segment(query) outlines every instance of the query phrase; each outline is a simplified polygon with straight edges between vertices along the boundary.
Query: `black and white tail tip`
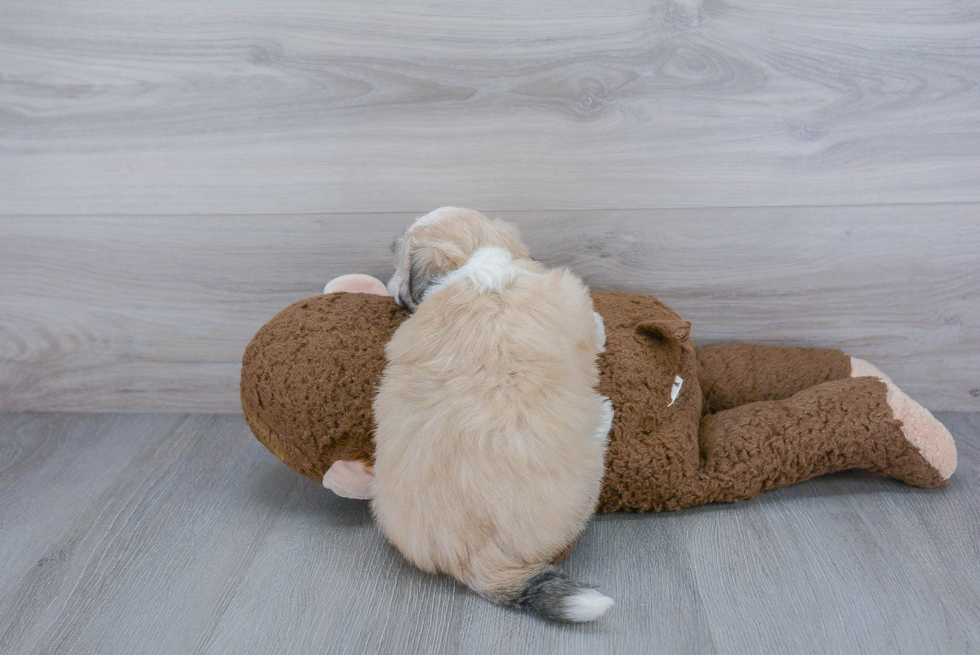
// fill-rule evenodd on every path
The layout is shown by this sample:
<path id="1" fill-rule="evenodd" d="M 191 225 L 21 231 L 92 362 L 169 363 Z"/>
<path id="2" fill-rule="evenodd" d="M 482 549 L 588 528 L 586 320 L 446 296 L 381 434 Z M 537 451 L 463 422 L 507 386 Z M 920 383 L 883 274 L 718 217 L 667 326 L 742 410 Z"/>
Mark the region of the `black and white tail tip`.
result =
<path id="1" fill-rule="evenodd" d="M 551 570 L 542 573 L 531 580 L 515 602 L 516 606 L 529 610 L 551 620 L 565 622 L 590 622 L 600 617 L 615 603 L 612 599 L 593 588 L 587 587 L 570 580 L 563 574 L 557 571 Z"/>

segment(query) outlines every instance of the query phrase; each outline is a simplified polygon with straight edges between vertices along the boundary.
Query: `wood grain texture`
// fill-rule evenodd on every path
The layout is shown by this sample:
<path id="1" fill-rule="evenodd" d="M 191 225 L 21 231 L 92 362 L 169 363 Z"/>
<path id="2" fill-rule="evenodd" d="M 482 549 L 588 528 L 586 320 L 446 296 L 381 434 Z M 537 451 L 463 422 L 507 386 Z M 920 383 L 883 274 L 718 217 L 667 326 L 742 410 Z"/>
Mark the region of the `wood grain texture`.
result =
<path id="1" fill-rule="evenodd" d="M 980 201 L 980 11 L 973 0 L 778 1 L 646 0 L 469 3 L 447 0 L 405 7 L 403 3 L 317 0 L 141 3 L 137 12 L 127 4 L 74 0 L 53 6 L 31 0 L 3 0 L 0 9 L 0 214 L 183 214 L 420 211 L 448 203 L 494 210 L 524 210 L 869 204 Z"/>
<path id="2" fill-rule="evenodd" d="M 106 652 L 190 652 L 222 612 L 295 479 L 278 479 L 270 486 L 250 475 L 264 455 L 247 439 L 240 421 L 204 416 L 181 416 L 163 423 L 154 417 L 135 416 L 119 426 L 98 415 L 79 419 L 83 423 L 100 423 L 119 447 L 133 438 L 146 440 L 136 456 L 114 477 L 111 484 L 65 525 L 60 536 L 50 541 L 40 561 L 55 562 L 55 566 L 30 566 L 0 602 L 0 649 L 4 652 Z M 264 494 L 265 504 L 254 500 L 256 494 Z M 155 426 L 148 436 L 142 431 Z"/>
<path id="3" fill-rule="evenodd" d="M 939 414 L 957 439 L 961 464 L 947 487 L 934 490 L 915 489 L 894 481 L 853 473 L 826 476 L 734 505 L 716 505 L 657 515 L 610 514 L 596 517 L 563 567 L 576 579 L 595 583 L 618 602 L 602 621 L 581 627 L 556 625 L 488 603 L 442 577 L 427 576 L 405 563 L 376 530 L 366 503 L 338 497 L 288 470 L 251 436 L 241 417 L 196 415 L 0 415 L 0 440 L 34 453 L 0 469 L 0 489 L 7 490 L 46 470 L 44 509 L 65 518 L 57 525 L 32 515 L 33 500 L 26 492 L 5 497 L 4 521 L 38 548 L 22 561 L 9 559 L 11 584 L 0 585 L 0 648 L 6 653 L 138 652 L 143 653 L 449 653 L 865 653 L 975 653 L 980 647 L 980 482 L 980 413 Z M 77 493 L 80 478 L 97 477 L 90 464 L 102 456 L 109 467 L 89 492 Z M 70 445 L 90 442 L 92 432 L 102 436 L 89 456 Z M 49 474 L 75 468 L 77 477 Z"/>
<path id="4" fill-rule="evenodd" d="M 24 414 L 6 417 L 0 423 L 0 536 L 0 597 L 6 592 L 20 574 L 34 566 L 45 568 L 61 566 L 66 553 L 59 550 L 51 551 L 50 544 L 85 507 L 99 497 L 146 443 L 148 434 L 177 422 L 174 417 L 160 414 L 129 418 L 123 416 L 105 417 L 95 420 L 77 414 L 45 415 Z M 120 438 L 119 430 L 129 430 L 130 438 Z"/>
<path id="5" fill-rule="evenodd" d="M 387 244 L 415 216 L 410 214 L 352 215 L 116 217 L 0 217 L 0 410 L 239 411 L 238 380 L 241 355 L 254 332 L 288 304 L 320 292 L 325 281 L 339 274 L 360 271 L 386 279 L 392 264 Z M 919 206 L 491 213 L 517 223 L 536 256 L 549 265 L 568 265 L 596 289 L 620 288 L 657 295 L 694 323 L 694 335 L 699 344 L 742 341 L 840 348 L 876 363 L 914 397 L 933 409 L 980 410 L 980 204 Z"/>

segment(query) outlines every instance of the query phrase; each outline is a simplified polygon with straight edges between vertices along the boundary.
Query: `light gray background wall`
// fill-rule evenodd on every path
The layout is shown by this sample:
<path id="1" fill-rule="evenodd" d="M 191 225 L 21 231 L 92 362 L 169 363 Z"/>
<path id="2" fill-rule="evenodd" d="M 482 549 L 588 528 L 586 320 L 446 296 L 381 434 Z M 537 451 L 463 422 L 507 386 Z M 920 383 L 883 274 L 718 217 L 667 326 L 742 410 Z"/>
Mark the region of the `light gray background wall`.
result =
<path id="1" fill-rule="evenodd" d="M 594 287 L 653 292 L 695 323 L 697 340 L 836 346 L 871 360 L 932 409 L 980 411 L 980 7 L 971 0 L 712 2 L 685 1 L 428 3 L 285 1 L 129 3 L 0 1 L 0 410 L 237 411 L 238 361 L 252 333 L 285 305 L 318 292 L 327 279 L 353 270 L 386 276 L 390 238 L 416 215 L 445 204 L 467 206 L 519 223 L 539 259 L 572 267 Z"/>

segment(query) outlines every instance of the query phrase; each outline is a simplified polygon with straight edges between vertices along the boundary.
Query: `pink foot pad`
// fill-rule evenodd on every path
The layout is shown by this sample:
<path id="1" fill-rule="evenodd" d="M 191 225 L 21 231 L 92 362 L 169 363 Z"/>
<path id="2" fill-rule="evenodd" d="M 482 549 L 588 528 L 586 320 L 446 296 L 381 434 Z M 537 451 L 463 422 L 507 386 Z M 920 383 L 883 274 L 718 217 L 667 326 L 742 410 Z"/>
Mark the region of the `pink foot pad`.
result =
<path id="1" fill-rule="evenodd" d="M 925 459 L 939 474 L 944 480 L 948 480 L 957 467 L 957 450 L 952 436 L 942 423 L 927 410 L 892 383 L 885 381 L 888 388 L 887 401 L 892 410 L 894 417 L 902 422 L 902 431 L 908 441 L 917 448 Z"/>
<path id="2" fill-rule="evenodd" d="M 898 388 L 889 377 L 872 364 L 864 360 L 851 357 L 851 377 L 875 377 L 884 382 L 887 388 L 887 402 L 891 409 L 894 417 L 902 423 L 902 431 L 907 441 L 917 448 L 923 457 L 943 480 L 948 480 L 957 467 L 957 450 L 951 434 L 930 412 Z"/>

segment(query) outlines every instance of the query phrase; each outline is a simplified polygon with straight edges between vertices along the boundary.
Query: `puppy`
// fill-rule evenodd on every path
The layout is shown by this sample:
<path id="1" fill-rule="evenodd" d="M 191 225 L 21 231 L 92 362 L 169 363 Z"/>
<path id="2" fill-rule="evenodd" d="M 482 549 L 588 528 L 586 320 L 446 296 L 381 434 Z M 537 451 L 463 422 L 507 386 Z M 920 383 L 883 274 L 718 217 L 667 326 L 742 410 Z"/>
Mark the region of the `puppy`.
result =
<path id="1" fill-rule="evenodd" d="M 419 218 L 392 246 L 395 256 L 395 273 L 386 286 L 399 305 L 411 311 L 415 311 L 426 289 L 439 277 L 462 266 L 478 247 L 495 246 L 506 249 L 517 259 L 527 259 L 532 255 L 512 224 L 496 220 L 492 221 L 479 212 L 455 207 L 441 207 Z"/>
<path id="2" fill-rule="evenodd" d="M 398 329 L 386 349 L 387 365 L 374 405 L 376 428 L 372 510 L 384 534 L 408 560 L 427 572 L 447 573 L 493 602 L 527 608 L 555 621 L 590 621 L 602 615 L 613 603 L 612 599 L 568 579 L 550 564 L 575 541 L 596 507 L 604 472 L 604 453 L 613 415 L 610 402 L 597 393 L 598 372 L 596 357 L 604 349 L 605 333 L 581 279 L 565 269 L 548 270 L 526 257 L 527 251 L 508 227 L 480 225 L 486 219 L 474 212 L 414 225 L 402 243 L 408 253 L 408 278 L 398 278 L 399 293 L 417 309 Z M 442 240 L 440 234 L 501 238 L 509 247 L 478 247 L 464 264 L 445 275 L 441 268 L 445 252 L 466 253 L 473 241 Z M 440 252 L 415 247 L 424 239 Z M 431 280 L 420 292 L 413 284 Z"/>

